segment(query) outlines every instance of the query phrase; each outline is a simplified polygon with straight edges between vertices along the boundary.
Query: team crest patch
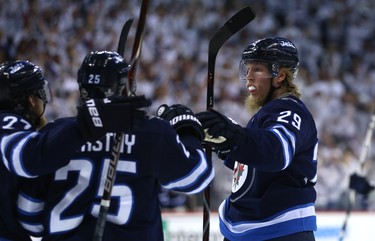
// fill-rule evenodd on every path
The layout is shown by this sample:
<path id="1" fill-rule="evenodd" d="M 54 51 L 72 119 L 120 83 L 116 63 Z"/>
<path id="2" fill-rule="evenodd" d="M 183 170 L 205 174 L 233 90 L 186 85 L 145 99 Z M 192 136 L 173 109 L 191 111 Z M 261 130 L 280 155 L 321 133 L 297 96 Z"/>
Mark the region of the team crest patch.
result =
<path id="1" fill-rule="evenodd" d="M 244 164 L 240 163 L 236 161 L 235 164 L 233 171 L 233 175 L 232 192 L 234 193 L 238 191 L 243 185 L 246 179 L 248 171 L 248 166 Z"/>

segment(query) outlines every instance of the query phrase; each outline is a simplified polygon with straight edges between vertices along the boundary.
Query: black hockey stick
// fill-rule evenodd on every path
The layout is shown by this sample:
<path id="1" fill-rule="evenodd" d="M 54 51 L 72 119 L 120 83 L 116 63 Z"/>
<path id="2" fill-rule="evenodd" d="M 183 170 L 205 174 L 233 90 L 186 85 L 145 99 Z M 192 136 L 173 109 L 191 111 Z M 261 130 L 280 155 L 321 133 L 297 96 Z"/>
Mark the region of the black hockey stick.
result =
<path id="1" fill-rule="evenodd" d="M 142 44 L 142 42 L 146 20 L 147 13 L 149 4 L 149 0 L 143 0 L 141 6 L 139 18 L 135 37 L 134 41 L 132 54 L 128 78 L 129 85 L 126 91 L 129 92 L 125 95 L 135 95 L 136 89 L 136 83 L 135 78 L 137 63 L 140 55 Z"/>
<path id="2" fill-rule="evenodd" d="M 120 55 L 124 56 L 125 50 L 125 48 L 129 32 L 132 24 L 134 20 L 134 18 L 129 18 L 125 23 L 122 29 L 119 40 L 117 51 Z"/>
<path id="3" fill-rule="evenodd" d="M 120 148 L 124 140 L 124 133 L 116 133 L 115 138 L 114 144 L 111 152 L 112 158 L 108 170 L 103 195 L 101 202 L 100 209 L 94 234 L 94 238 L 93 241 L 101 241 L 103 236 L 106 220 L 106 218 L 110 204 L 111 195 L 115 174 L 120 153 Z M 132 58 L 130 63 L 130 67 L 128 75 L 129 81 L 128 79 L 129 84 L 121 94 L 125 96 L 135 95 L 136 87 L 134 79 L 134 75 L 136 64 L 138 60 L 140 54 L 141 42 L 143 38 L 143 31 L 148 8 L 148 0 L 144 0 L 141 5 L 140 16 L 138 23 L 137 30 L 132 53 Z M 125 47 L 127 38 L 133 19 L 129 19 L 125 24 L 121 32 L 117 51 L 119 54 L 124 55 Z"/>
<path id="4" fill-rule="evenodd" d="M 207 110 L 213 108 L 214 102 L 214 80 L 215 64 L 217 55 L 220 49 L 228 39 L 239 31 L 250 22 L 255 18 L 255 14 L 250 7 L 245 7 L 238 12 L 229 19 L 215 34 L 209 41 L 208 58 L 208 65 L 207 88 Z M 203 241 L 209 241 L 210 217 L 210 185 L 204 190 L 203 201 Z M 206 155 L 211 159 L 212 152 L 212 148 L 207 146 L 205 148 Z"/>
<path id="5" fill-rule="evenodd" d="M 371 142 L 374 129 L 375 129 L 375 109 L 374 107 L 366 133 L 359 158 L 359 168 L 358 172 L 363 175 L 363 172 L 364 164 L 368 155 Z M 351 211 L 355 203 L 356 195 L 355 191 L 350 189 L 349 190 L 349 197 L 346 212 L 345 218 L 341 229 L 339 235 L 339 241 L 343 241 L 345 237 L 347 228 L 348 221 L 351 213 Z"/>
<path id="6" fill-rule="evenodd" d="M 102 198 L 101 200 L 99 212 L 94 232 L 94 236 L 93 241 L 101 241 L 103 237 L 105 225 L 106 223 L 106 219 L 110 205 L 111 200 L 111 196 L 115 175 L 120 154 L 120 147 L 124 140 L 124 133 L 116 133 L 115 136 L 114 145 L 112 146 L 111 157 L 108 169 Z M 125 51 L 125 47 L 128 36 L 129 31 L 133 21 L 133 17 L 125 22 L 120 35 L 117 51 L 119 54 L 123 56 Z"/>

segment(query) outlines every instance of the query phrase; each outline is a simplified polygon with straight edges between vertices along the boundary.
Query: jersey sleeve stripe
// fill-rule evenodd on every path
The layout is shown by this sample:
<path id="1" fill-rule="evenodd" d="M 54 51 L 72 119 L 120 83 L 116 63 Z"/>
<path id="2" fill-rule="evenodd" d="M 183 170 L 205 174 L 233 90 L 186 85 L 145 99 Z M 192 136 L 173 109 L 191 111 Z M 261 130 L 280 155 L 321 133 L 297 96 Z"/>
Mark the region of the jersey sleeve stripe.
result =
<path id="1" fill-rule="evenodd" d="M 44 229 L 41 223 L 41 216 L 44 206 L 44 202 L 40 200 L 33 198 L 30 197 L 24 193 L 20 192 L 18 196 L 17 202 L 19 218 L 21 225 L 33 235 L 36 236 L 41 235 L 44 230 Z"/>
<path id="2" fill-rule="evenodd" d="M 290 142 L 292 145 L 293 153 L 294 155 L 295 149 L 295 145 L 296 141 L 295 139 L 295 135 L 285 127 L 281 125 L 276 125 L 271 129 L 278 129 L 282 130 L 282 131 L 288 138 L 289 140 L 290 138 Z"/>
<path id="3" fill-rule="evenodd" d="M 200 158 L 199 164 L 192 172 L 177 180 L 173 182 L 168 183 L 170 184 L 163 185 L 164 188 L 169 189 L 175 190 L 183 189 L 185 190 L 190 189 L 191 186 L 194 185 L 199 178 L 207 173 L 209 169 L 207 162 L 207 160 L 204 154 L 201 150 L 197 150 L 199 155 L 199 160 Z M 193 189 L 192 191 L 189 192 L 193 192 Z"/>
<path id="4" fill-rule="evenodd" d="M 211 172 L 208 178 L 203 182 L 201 184 L 198 188 L 193 190 L 193 191 L 188 192 L 185 194 L 195 194 L 200 192 L 204 190 L 213 179 L 215 175 L 215 172 L 213 167 L 211 171 Z"/>
<path id="5" fill-rule="evenodd" d="M 8 144 L 11 140 L 11 139 L 15 137 L 6 136 L 1 139 L 1 145 L 0 149 L 1 147 L 2 159 L 4 164 L 9 171 L 11 171 L 10 167 L 9 166 L 9 162 L 5 154 L 7 149 L 8 149 Z M 16 134 L 10 135 L 12 136 L 19 135 L 20 133 Z"/>
<path id="6" fill-rule="evenodd" d="M 282 168 L 282 170 L 283 170 L 289 166 L 295 152 L 295 138 L 293 134 L 284 127 L 280 126 L 275 126 L 269 130 L 274 133 L 278 138 L 282 146 L 284 157 L 284 164 Z"/>
<path id="7" fill-rule="evenodd" d="M 36 215 L 42 212 L 42 211 L 44 207 L 44 202 L 40 200 L 35 199 L 28 196 L 21 192 L 18 196 L 17 203 L 18 208 L 24 213 L 28 213 L 30 215 Z"/>
<path id="8" fill-rule="evenodd" d="M 23 228 L 25 228 L 28 232 L 34 236 L 36 236 L 37 237 L 42 235 L 44 230 L 43 226 L 41 225 L 43 224 L 31 224 L 24 222 L 20 221 L 21 224 Z"/>
<path id="9" fill-rule="evenodd" d="M 14 149 L 10 151 L 11 155 L 11 159 L 12 161 L 9 170 L 15 172 L 17 175 L 29 178 L 37 177 L 28 173 L 28 171 L 24 168 L 23 161 L 23 154 L 24 156 L 23 150 L 29 140 L 39 134 L 37 133 L 29 133 L 14 145 L 9 145 L 9 144 L 13 139 L 14 138 L 19 135 L 25 135 L 26 133 L 24 132 L 22 133 L 17 133 L 10 135 L 6 137 L 2 140 L 2 144 L 1 146 L 3 153 L 8 153 L 8 148 L 12 148 Z M 10 159 L 6 158 L 6 154 L 5 154 L 4 158 L 9 164 L 9 160 Z M 12 169 L 11 166 L 15 170 L 10 170 Z"/>

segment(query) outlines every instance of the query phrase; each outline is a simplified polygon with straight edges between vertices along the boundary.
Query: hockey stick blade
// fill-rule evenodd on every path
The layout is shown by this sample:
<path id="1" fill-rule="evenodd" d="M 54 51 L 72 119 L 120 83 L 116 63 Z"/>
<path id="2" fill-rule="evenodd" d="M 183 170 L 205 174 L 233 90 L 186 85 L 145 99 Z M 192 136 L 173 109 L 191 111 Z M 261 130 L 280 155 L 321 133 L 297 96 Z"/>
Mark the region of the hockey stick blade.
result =
<path id="1" fill-rule="evenodd" d="M 213 108 L 214 102 L 214 77 L 216 57 L 219 51 L 226 41 L 231 37 L 238 32 L 255 18 L 255 14 L 251 8 L 248 6 L 239 11 L 228 20 L 215 34 L 209 41 L 208 58 L 208 65 L 207 88 L 207 109 Z M 203 195 L 203 241 L 209 241 L 210 217 L 210 186 L 205 188 Z M 207 156 L 207 157 L 211 158 L 212 154 L 212 148 L 208 146 L 204 148 Z"/>
<path id="2" fill-rule="evenodd" d="M 232 36 L 239 31 L 250 22 L 255 18 L 255 14 L 249 6 L 242 9 L 230 18 L 216 33 L 211 39 L 209 45 L 209 51 L 212 53 L 217 53 L 225 42 Z"/>
<path id="3" fill-rule="evenodd" d="M 135 76 L 136 72 L 137 62 L 139 58 L 141 50 L 144 31 L 149 2 L 149 0 L 143 0 L 141 6 L 140 12 L 140 16 L 138 22 L 136 33 L 134 41 L 132 55 L 131 59 L 131 63 L 129 71 L 128 76 L 129 87 L 125 90 L 123 91 L 128 91 L 127 95 L 131 95 L 131 96 L 135 95 L 136 89 L 136 85 Z"/>
<path id="4" fill-rule="evenodd" d="M 134 18 L 129 18 L 125 23 L 120 34 L 119 42 L 118 44 L 117 53 L 118 53 L 122 56 L 124 56 L 125 50 L 125 48 L 129 32 L 132 24 L 134 20 Z"/>
<path id="5" fill-rule="evenodd" d="M 226 41 L 239 31 L 245 26 L 253 20 L 256 16 L 252 9 L 248 6 L 239 11 L 228 20 L 215 34 L 210 40 L 209 44 L 208 55 L 208 86 L 213 85 L 214 80 L 214 76 L 216 57 L 219 51 Z M 212 89 L 208 87 L 207 100 L 207 109 L 212 108 L 213 106 L 213 87 Z"/>

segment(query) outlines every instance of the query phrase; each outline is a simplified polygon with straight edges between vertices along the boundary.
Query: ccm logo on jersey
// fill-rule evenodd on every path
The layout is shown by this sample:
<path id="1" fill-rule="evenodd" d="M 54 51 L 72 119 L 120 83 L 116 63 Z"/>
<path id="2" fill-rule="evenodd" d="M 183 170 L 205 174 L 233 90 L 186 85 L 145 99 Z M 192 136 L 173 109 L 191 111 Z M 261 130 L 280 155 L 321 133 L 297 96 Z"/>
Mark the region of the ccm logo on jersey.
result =
<path id="1" fill-rule="evenodd" d="M 177 122 L 187 120 L 192 120 L 200 124 L 201 126 L 201 124 L 198 119 L 194 116 L 192 115 L 188 115 L 185 114 L 177 116 L 176 117 L 171 120 L 170 119 L 170 124 L 173 125 L 175 125 Z"/>
<path id="2" fill-rule="evenodd" d="M 92 121 L 95 127 L 103 127 L 102 121 L 100 117 L 99 118 L 99 113 L 95 105 L 95 103 L 93 99 L 89 99 L 91 100 L 87 100 L 86 102 L 88 109 L 89 114 L 91 115 Z"/>

